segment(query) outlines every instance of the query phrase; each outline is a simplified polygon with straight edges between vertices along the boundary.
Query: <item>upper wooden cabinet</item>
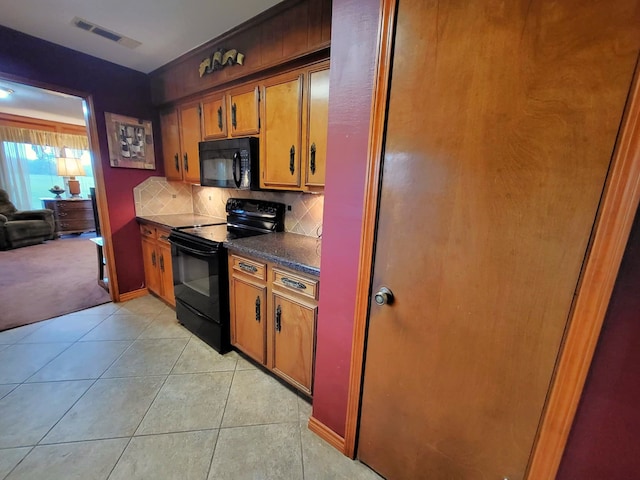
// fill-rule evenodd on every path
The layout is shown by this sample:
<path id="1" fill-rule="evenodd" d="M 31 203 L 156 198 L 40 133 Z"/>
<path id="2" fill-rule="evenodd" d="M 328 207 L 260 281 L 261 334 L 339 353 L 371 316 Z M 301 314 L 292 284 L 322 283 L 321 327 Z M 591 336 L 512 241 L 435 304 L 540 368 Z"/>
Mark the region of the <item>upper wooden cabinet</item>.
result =
<path id="1" fill-rule="evenodd" d="M 317 65 L 269 79 L 264 82 L 261 108 L 263 121 L 260 163 L 262 188 L 289 190 L 318 190 L 324 188 L 326 156 L 328 112 L 329 70 L 328 61 Z"/>
<path id="2" fill-rule="evenodd" d="M 230 136 L 246 136 L 258 134 L 260 130 L 259 109 L 259 89 L 257 85 L 250 85 L 252 86 L 239 88 L 228 93 L 228 118 L 229 132 Z"/>
<path id="3" fill-rule="evenodd" d="M 328 120 L 329 72 L 328 65 L 321 65 L 319 70 L 311 70 L 307 77 L 307 105 L 307 128 L 305 158 L 305 186 L 310 187 L 323 187 L 325 183 L 325 171 L 327 142 Z"/>
<path id="4" fill-rule="evenodd" d="M 299 189 L 301 184 L 300 164 L 302 119 L 303 74 L 297 72 L 276 77 L 265 82 L 262 105 L 264 125 L 261 143 L 260 165 L 261 169 L 261 186 L 267 188 L 292 189 Z"/>
<path id="5" fill-rule="evenodd" d="M 201 107 L 199 102 L 183 105 L 168 111 L 162 112 L 160 116 L 165 173 L 167 180 L 182 181 L 193 183 L 200 183 L 199 157 L 198 144 L 201 140 Z"/>
<path id="6" fill-rule="evenodd" d="M 222 92 L 204 98 L 202 102 L 202 136 L 204 140 L 223 138 L 227 137 L 227 120 L 225 96 Z"/>
<path id="7" fill-rule="evenodd" d="M 179 130 L 178 109 L 172 109 L 161 112 L 160 116 L 163 154 L 165 173 L 167 180 L 182 180 L 182 175 L 180 167 L 180 149 Z"/>
<path id="8" fill-rule="evenodd" d="M 162 138 L 166 176 L 168 180 L 196 183 L 200 182 L 198 143 L 203 140 L 248 136 L 260 136 L 260 187 L 266 189 L 304 191 L 320 191 L 324 188 L 326 157 L 328 113 L 329 69 L 328 60 L 306 67 L 223 91 L 210 93 L 198 99 L 161 113 Z"/>
<path id="9" fill-rule="evenodd" d="M 260 131 L 259 108 L 259 88 L 255 83 L 226 92 L 218 92 L 204 97 L 202 101 L 202 139 L 209 140 L 230 137 L 257 135 Z"/>

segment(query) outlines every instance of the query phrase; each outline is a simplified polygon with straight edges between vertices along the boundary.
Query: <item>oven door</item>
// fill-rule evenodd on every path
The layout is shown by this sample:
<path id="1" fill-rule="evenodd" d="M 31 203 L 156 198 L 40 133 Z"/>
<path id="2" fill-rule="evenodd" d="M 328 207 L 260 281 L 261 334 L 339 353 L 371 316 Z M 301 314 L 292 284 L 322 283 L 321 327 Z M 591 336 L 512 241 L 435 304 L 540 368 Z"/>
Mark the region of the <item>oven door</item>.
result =
<path id="1" fill-rule="evenodd" d="M 221 323 L 221 307 L 220 302 L 226 291 L 226 256 L 221 245 L 210 242 L 201 242 L 179 233 L 173 232 L 169 239 L 172 245 L 172 257 L 175 298 L 216 323 Z"/>

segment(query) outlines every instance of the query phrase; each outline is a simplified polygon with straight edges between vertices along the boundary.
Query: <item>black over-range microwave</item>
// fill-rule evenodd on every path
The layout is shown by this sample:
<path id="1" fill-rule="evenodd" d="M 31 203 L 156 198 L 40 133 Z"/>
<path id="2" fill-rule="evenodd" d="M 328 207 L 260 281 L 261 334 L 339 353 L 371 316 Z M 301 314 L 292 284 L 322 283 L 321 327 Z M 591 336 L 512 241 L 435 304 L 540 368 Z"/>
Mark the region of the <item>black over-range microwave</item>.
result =
<path id="1" fill-rule="evenodd" d="M 214 187 L 259 190 L 258 159 L 258 138 L 254 137 L 240 138 L 205 141 L 199 143 L 200 174 L 201 185 Z"/>

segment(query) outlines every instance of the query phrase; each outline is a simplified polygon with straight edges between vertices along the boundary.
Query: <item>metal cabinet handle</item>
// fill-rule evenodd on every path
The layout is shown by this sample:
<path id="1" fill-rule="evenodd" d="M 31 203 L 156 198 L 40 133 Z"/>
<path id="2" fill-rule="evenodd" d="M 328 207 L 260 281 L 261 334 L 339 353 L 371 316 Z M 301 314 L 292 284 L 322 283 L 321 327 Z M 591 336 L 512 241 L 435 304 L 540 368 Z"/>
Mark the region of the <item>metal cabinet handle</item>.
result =
<path id="1" fill-rule="evenodd" d="M 316 147 L 315 143 L 312 143 L 310 150 L 310 169 L 312 174 L 315 174 L 316 170 Z"/>
<path id="2" fill-rule="evenodd" d="M 188 164 L 188 154 L 186 153 L 185 152 L 183 157 L 184 159 L 184 170 L 188 172 L 189 171 Z"/>
<path id="3" fill-rule="evenodd" d="M 60 212 L 59 211 L 58 216 L 63 217 L 68 215 L 68 214 L 64 212 Z"/>
<path id="4" fill-rule="evenodd" d="M 281 331 L 281 320 L 282 312 L 281 307 L 279 304 L 276 309 L 275 329 L 277 333 Z"/>
<path id="5" fill-rule="evenodd" d="M 179 155 L 177 152 L 174 156 L 175 166 L 176 171 L 179 171 Z"/>
<path id="6" fill-rule="evenodd" d="M 237 108 L 235 103 L 233 103 L 232 108 L 232 126 L 235 130 L 237 127 L 237 119 L 236 114 Z"/>
<path id="7" fill-rule="evenodd" d="M 152 257 L 151 255 L 152 262 L 152 266 L 156 267 L 156 256 L 155 252 L 152 252 Z"/>
<path id="8" fill-rule="evenodd" d="M 258 323 L 261 321 L 261 300 L 259 296 L 256 298 L 255 305 L 255 318 Z"/>
<path id="9" fill-rule="evenodd" d="M 295 147 L 296 146 L 292 145 L 290 151 L 290 162 L 289 169 L 292 175 L 294 174 L 295 170 Z"/>
<path id="10" fill-rule="evenodd" d="M 164 266 L 164 258 L 162 253 L 160 256 L 160 268 L 163 273 L 165 271 Z"/>
<path id="11" fill-rule="evenodd" d="M 258 271 L 257 267 L 247 264 L 243 262 L 240 262 L 238 265 L 240 269 L 251 273 L 255 273 Z"/>
<path id="12" fill-rule="evenodd" d="M 224 130 L 223 129 L 222 116 L 222 107 L 220 106 L 217 111 L 218 119 L 218 126 L 220 131 Z"/>
<path id="13" fill-rule="evenodd" d="M 305 284 L 285 277 L 282 277 L 280 282 L 286 286 L 297 289 L 303 290 L 307 288 Z"/>
<path id="14" fill-rule="evenodd" d="M 144 233 L 146 235 L 151 235 L 153 232 L 145 228 Z"/>

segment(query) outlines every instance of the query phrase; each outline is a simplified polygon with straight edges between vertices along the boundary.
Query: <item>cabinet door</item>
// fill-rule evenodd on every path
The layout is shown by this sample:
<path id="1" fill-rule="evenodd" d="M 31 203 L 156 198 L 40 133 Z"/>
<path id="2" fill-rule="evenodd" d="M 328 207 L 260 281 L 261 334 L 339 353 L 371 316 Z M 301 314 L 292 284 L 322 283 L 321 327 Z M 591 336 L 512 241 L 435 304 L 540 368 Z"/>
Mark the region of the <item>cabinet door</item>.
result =
<path id="1" fill-rule="evenodd" d="M 163 153 L 163 159 L 166 179 L 178 181 L 182 180 L 182 173 L 180 165 L 180 152 L 179 129 L 178 114 L 177 110 L 173 109 L 168 111 L 162 112 L 160 116 Z"/>
<path id="2" fill-rule="evenodd" d="M 142 236 L 143 266 L 144 264 L 145 282 L 148 290 L 160 295 L 161 295 L 161 286 L 159 272 L 159 259 L 156 250 L 156 241 Z"/>
<path id="3" fill-rule="evenodd" d="M 311 395 L 313 368 L 314 336 L 317 313 L 317 307 L 276 292 L 272 292 L 272 333 L 270 366 L 274 372 L 296 385 L 307 393 Z"/>
<path id="4" fill-rule="evenodd" d="M 185 106 L 180 108 L 180 131 L 182 159 L 183 179 L 185 182 L 196 183 L 200 183 L 199 152 L 199 148 L 198 144 L 201 140 L 200 109 L 199 103 Z"/>
<path id="5" fill-rule="evenodd" d="M 171 253 L 171 247 L 166 238 L 168 238 L 168 232 L 163 232 L 159 231 L 156 251 L 158 256 L 158 262 L 160 281 L 160 289 L 162 298 L 170 304 L 175 306 L 175 302 L 173 276 Z"/>
<path id="6" fill-rule="evenodd" d="M 265 346 L 266 318 L 266 286 L 256 285 L 234 275 L 231 279 L 231 303 L 230 307 L 231 313 L 231 343 L 258 362 L 265 365 Z"/>
<path id="7" fill-rule="evenodd" d="M 265 86 L 264 93 L 264 125 L 262 139 L 262 154 L 260 160 L 263 173 L 263 186 L 274 188 L 282 188 L 295 189 L 300 187 L 300 164 L 302 88 L 303 75 L 299 75 L 294 78 L 283 78 L 277 83 L 270 83 Z"/>
<path id="8" fill-rule="evenodd" d="M 307 157 L 305 177 L 305 185 L 310 186 L 324 186 L 325 180 L 325 174 L 328 120 L 329 76 L 329 69 L 309 73 L 308 103 L 307 120 L 308 130 L 306 142 L 306 153 Z"/>
<path id="9" fill-rule="evenodd" d="M 225 138 L 227 135 L 227 128 L 225 102 L 225 98 L 223 94 L 219 94 L 204 99 L 202 105 L 202 117 L 203 139 L 205 140 L 221 138 Z"/>
<path id="10" fill-rule="evenodd" d="M 257 86 L 248 91 L 242 90 L 232 91 L 229 95 L 229 123 L 231 136 L 243 136 L 259 134 L 259 90 Z"/>

